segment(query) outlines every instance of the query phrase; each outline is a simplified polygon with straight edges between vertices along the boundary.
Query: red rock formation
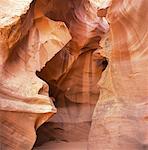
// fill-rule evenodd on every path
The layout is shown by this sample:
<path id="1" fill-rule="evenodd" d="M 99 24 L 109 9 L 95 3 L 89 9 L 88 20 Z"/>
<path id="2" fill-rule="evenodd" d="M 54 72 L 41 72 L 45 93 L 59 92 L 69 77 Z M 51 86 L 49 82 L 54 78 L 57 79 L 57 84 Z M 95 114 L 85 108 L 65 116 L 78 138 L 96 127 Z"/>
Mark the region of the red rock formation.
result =
<path id="1" fill-rule="evenodd" d="M 14 1 L 16 2 L 9 1 L 6 4 L 4 1 L 0 1 L 0 6 L 2 6 L 1 13 L 0 27 L 1 33 L 0 37 L 1 41 L 0 47 L 1 45 L 0 66 L 0 127 L 1 125 L 0 134 L 1 149 L 20 149 L 22 150 L 31 149 L 34 143 L 36 138 L 35 129 L 36 129 L 56 112 L 56 109 L 53 104 L 51 99 L 48 97 L 48 93 L 43 92 L 42 88 L 45 82 L 39 79 L 36 75 L 36 70 L 40 70 L 45 64 L 49 60 L 69 41 L 71 37 L 67 28 L 64 23 L 60 22 L 56 22 L 51 20 L 45 16 L 35 17 L 34 10 L 34 3 L 32 3 L 29 10 L 29 5 L 31 1 Z M 6 9 L 10 9 L 7 13 Z M 14 13 L 9 13 L 12 11 Z"/>
<path id="2" fill-rule="evenodd" d="M 148 109 L 147 105 L 148 89 L 148 80 L 147 75 L 148 71 L 147 62 L 147 27 L 148 17 L 147 12 L 148 2 L 145 0 L 111 0 L 93 0 L 37 0 L 32 2 L 32 0 L 25 0 L 7 1 L 1 0 L 0 3 L 0 121 L 0 145 L 2 149 L 11 150 L 11 149 L 26 150 L 32 149 L 36 139 L 36 130 L 42 123 L 46 122 L 37 132 L 38 136 L 35 147 L 49 141 L 49 146 L 48 144 L 38 149 L 55 149 L 58 145 L 62 149 L 64 141 L 72 143 L 74 149 L 79 147 L 86 149 L 88 141 L 88 149 L 93 150 L 144 150 L 148 149 Z M 56 107 L 58 111 L 51 119 L 51 117 L 56 111 Z M 73 145 L 78 142 L 77 147 Z M 56 142 L 61 141 L 61 145 Z M 55 141 L 56 145 L 52 145 Z"/>
<path id="3" fill-rule="evenodd" d="M 105 42 L 102 41 L 103 48 L 103 52 L 102 54 L 109 57 L 109 65 L 107 69 L 103 74 L 101 81 L 99 82 L 100 90 L 100 97 L 95 110 L 90 134 L 89 145 L 89 150 L 126 150 L 144 150 L 148 149 L 148 119 L 147 121 L 148 113 L 148 80 L 147 75 L 148 71 L 147 52 L 148 46 L 147 41 L 148 37 L 147 30 L 148 15 L 147 13 L 148 1 L 143 0 L 139 1 L 131 0 L 113 0 L 112 4 L 108 11 L 107 17 L 110 24 L 110 32 L 108 36 L 105 40 Z"/>
<path id="4" fill-rule="evenodd" d="M 1 1 L 2 11 L 1 20 L 1 45 L 0 77 L 0 95 L 1 103 L 0 107 L 1 113 L 1 127 L 3 132 L 0 132 L 1 136 L 2 149 L 31 149 L 32 146 L 35 140 L 35 130 L 52 115 L 56 111 L 51 99 L 47 95 L 47 85 L 35 75 L 36 70 L 39 70 L 44 66 L 47 61 L 49 61 L 39 74 L 38 71 L 38 76 L 48 83 L 50 87 L 49 92 L 49 96 L 55 97 L 55 103 L 60 113 L 61 119 L 57 119 L 59 115 L 58 113 L 50 122 L 61 122 L 71 123 L 71 119 L 73 120 L 72 124 L 79 122 L 78 127 L 83 125 L 83 122 L 90 122 L 93 109 L 97 100 L 99 95 L 99 91 L 97 88 L 97 83 L 101 75 L 102 70 L 107 66 L 101 64 L 107 60 L 100 56 L 97 50 L 101 36 L 108 30 L 108 25 L 104 19 L 97 16 L 97 8 L 93 1 L 89 2 L 88 0 L 74 1 L 73 0 L 69 1 L 66 0 L 62 2 L 58 0 L 52 1 L 41 1 L 39 0 L 32 3 L 29 8 L 30 1 L 25 1 L 7 2 Z M 71 138 L 67 133 L 62 137 L 65 138 L 76 139 L 76 134 Z M 87 137 L 90 125 L 87 123 L 84 128 L 87 129 L 86 137 Z M 72 35 L 72 39 L 64 48 L 64 46 L 70 39 Z M 11 9 L 6 14 L 5 11 L 7 8 Z M 14 11 L 11 15 L 10 11 Z M 61 105 L 64 109 L 60 109 Z M 67 124 L 63 126 L 67 128 Z M 69 106 L 67 108 L 67 102 Z M 65 25 L 66 23 L 68 30 Z"/>
<path id="5" fill-rule="evenodd" d="M 51 6 L 46 14 L 49 17 L 55 20 L 61 20 L 65 22 L 68 27 L 72 37 L 71 41 L 54 57 L 52 58 L 40 72 L 38 72 L 38 76 L 44 80 L 49 84 L 49 95 L 55 98 L 55 104 L 58 110 L 57 114 L 47 123 L 38 130 L 38 138 L 37 145 L 39 145 L 43 142 L 48 141 L 51 139 L 63 141 L 61 140 L 72 142 L 79 141 L 87 141 L 93 110 L 98 99 L 99 94 L 99 90 L 97 86 L 97 83 L 100 78 L 102 71 L 106 66 L 108 64 L 102 64 L 103 62 L 107 63 L 105 59 L 98 54 L 99 42 L 104 33 L 108 30 L 108 25 L 104 19 L 97 17 L 97 8 L 91 3 L 85 0 L 77 1 L 65 1 L 61 4 L 59 0 L 55 0 L 51 2 Z M 46 2 L 46 6 L 50 6 Z"/>

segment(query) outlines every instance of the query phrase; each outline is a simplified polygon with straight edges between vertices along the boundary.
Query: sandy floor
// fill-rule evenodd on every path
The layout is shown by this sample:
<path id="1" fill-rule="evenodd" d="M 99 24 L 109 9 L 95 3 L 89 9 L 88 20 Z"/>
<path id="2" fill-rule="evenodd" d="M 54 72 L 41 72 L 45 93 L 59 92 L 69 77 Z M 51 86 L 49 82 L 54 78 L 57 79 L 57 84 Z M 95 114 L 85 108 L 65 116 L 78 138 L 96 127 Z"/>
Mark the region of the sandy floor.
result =
<path id="1" fill-rule="evenodd" d="M 87 150 L 87 143 L 85 142 L 49 142 L 45 144 L 44 145 L 37 148 L 32 149 L 34 150 Z"/>

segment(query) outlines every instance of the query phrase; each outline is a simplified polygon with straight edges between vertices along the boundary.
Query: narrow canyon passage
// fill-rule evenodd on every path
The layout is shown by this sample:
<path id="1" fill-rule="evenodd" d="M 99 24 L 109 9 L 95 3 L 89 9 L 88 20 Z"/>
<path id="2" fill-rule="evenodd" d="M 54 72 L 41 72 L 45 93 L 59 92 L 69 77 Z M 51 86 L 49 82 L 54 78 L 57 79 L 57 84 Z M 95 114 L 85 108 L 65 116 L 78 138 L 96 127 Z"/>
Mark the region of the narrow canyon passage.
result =
<path id="1" fill-rule="evenodd" d="M 99 150 L 148 150 L 148 67 L 148 63 L 147 59 L 148 55 L 148 32 L 147 28 L 148 16 L 147 11 L 148 5 L 148 1 L 144 0 L 22 0 L 8 1 L 0 0 L 0 149 L 5 150 Z"/>
<path id="2" fill-rule="evenodd" d="M 61 77 L 58 81 L 52 80 L 48 80 L 49 88 L 49 96 L 54 98 L 54 103 L 57 109 L 57 113 L 53 117 L 49 119 L 48 124 L 47 122 L 40 127 L 37 132 L 38 137 L 35 146 L 39 146 L 44 143 L 51 142 L 51 145 L 56 145 L 61 142 L 66 145 L 71 143 L 72 144 L 76 142 L 81 146 L 81 142 L 84 143 L 86 148 L 89 133 L 91 125 L 92 116 L 94 108 L 99 97 L 99 91 L 97 85 L 97 83 L 101 75 L 102 71 L 106 68 L 107 62 L 106 58 L 100 57 L 100 60 L 94 61 L 92 57 L 93 57 L 94 49 L 92 52 L 91 50 L 79 56 L 76 61 L 71 68 L 68 73 Z M 42 76 L 42 72 L 46 72 L 45 70 L 50 68 L 50 62 L 48 62 L 47 65 L 38 75 Z M 91 72 L 94 66 L 96 66 L 96 72 Z M 83 91 L 83 85 L 85 89 L 87 86 L 87 91 Z M 60 68 L 58 67 L 53 69 L 56 70 Z M 56 61 L 57 58 L 55 58 L 54 65 Z M 82 79 L 86 80 L 83 83 Z M 60 54 L 56 57 L 61 56 Z M 90 62 L 93 63 L 91 66 Z M 65 64 L 64 62 L 60 64 Z M 85 66 L 87 68 L 84 70 Z M 57 71 L 52 71 L 55 72 Z"/>
<path id="3" fill-rule="evenodd" d="M 108 24 L 103 18 L 97 16 L 97 8 L 94 1 L 84 0 L 65 0 L 61 2 L 60 0 L 37 0 L 31 1 L 27 0 L 23 2 L 18 1 L 5 3 L 3 0 L 0 3 L 2 7 L 1 28 L 1 82 L 1 97 L 2 101 L 1 110 L 1 137 L 1 149 L 30 149 L 34 144 L 35 148 L 52 141 L 57 142 L 74 142 L 84 143 L 85 147 L 88 140 L 88 136 L 91 124 L 91 120 L 94 108 L 99 97 L 99 90 L 97 86 L 97 83 L 101 76 L 102 71 L 104 71 L 108 63 L 106 58 L 100 55 L 99 50 L 100 49 L 99 42 L 101 38 L 108 30 Z M 6 5 L 15 13 L 13 15 L 9 11 L 5 14 Z M 37 129 L 37 141 L 36 138 L 36 131 Z M 39 128 L 42 123 L 43 125 Z"/>
<path id="4" fill-rule="evenodd" d="M 94 8 L 89 4 L 85 3 L 85 1 L 81 1 L 82 9 L 78 8 L 80 1 L 64 1 L 64 4 L 59 5 L 60 1 L 56 0 L 53 5 L 54 7 L 48 13 L 48 17 L 50 17 L 54 20 L 61 20 L 65 22 L 69 29 L 72 36 L 72 38 L 65 47 L 54 56 L 50 61 L 46 63 L 45 67 L 39 72 L 36 73 L 40 78 L 48 83 L 49 87 L 49 96 L 54 99 L 54 103 L 57 109 L 57 113 L 44 124 L 37 130 L 37 140 L 35 144 L 35 149 L 42 149 L 47 143 L 46 149 L 50 148 L 55 149 L 62 148 L 62 144 L 64 149 L 68 149 L 73 147 L 75 150 L 75 145 L 77 145 L 77 149 L 86 149 L 88 140 L 89 133 L 91 125 L 94 108 L 99 98 L 99 89 L 97 85 L 102 73 L 105 69 L 108 63 L 107 59 L 99 54 L 99 49 L 101 49 L 99 42 L 101 38 L 105 33 L 108 29 L 108 25 L 106 23 L 106 29 L 100 26 L 101 22 L 99 19 L 97 27 L 94 23 L 97 23 L 97 9 Z M 87 20 L 83 20 L 80 15 L 80 11 L 85 16 L 87 17 Z M 69 2 L 74 9 L 68 8 Z M 68 10 L 69 9 L 68 13 L 64 11 L 65 6 Z M 89 14 L 87 11 L 91 11 L 92 14 Z M 59 11 L 64 14 L 59 15 Z M 79 19 L 79 22 L 76 22 L 76 19 Z M 93 8 L 94 10 L 90 10 Z"/>

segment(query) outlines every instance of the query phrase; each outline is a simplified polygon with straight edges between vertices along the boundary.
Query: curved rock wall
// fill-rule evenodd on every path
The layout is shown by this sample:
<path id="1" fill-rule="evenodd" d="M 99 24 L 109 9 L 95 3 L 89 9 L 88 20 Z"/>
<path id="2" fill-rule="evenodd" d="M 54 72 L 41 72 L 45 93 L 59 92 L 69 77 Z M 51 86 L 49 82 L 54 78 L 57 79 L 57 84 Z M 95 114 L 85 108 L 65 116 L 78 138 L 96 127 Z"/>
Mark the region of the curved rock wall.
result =
<path id="1" fill-rule="evenodd" d="M 88 149 L 93 150 L 126 150 L 143 150 L 148 149 L 148 110 L 147 106 L 148 88 L 147 72 L 148 74 L 147 51 L 147 38 L 148 40 L 147 27 L 148 17 L 147 12 L 148 2 L 145 0 L 62 0 L 24 0 L 8 1 L 1 0 L 0 3 L 0 121 L 0 145 L 2 149 L 10 150 L 12 149 L 21 150 L 32 149 L 36 139 L 36 131 L 38 127 L 37 136 L 36 147 L 46 142 L 60 141 L 88 143 Z"/>
<path id="2" fill-rule="evenodd" d="M 56 111 L 56 109 L 52 101 L 48 96 L 48 92 L 43 91 L 43 86 L 48 88 L 47 84 L 36 76 L 36 70 L 40 70 L 45 64 L 49 60 L 71 39 L 71 37 L 67 28 L 63 22 L 56 22 L 44 16 L 44 15 L 37 18 L 34 9 L 35 2 L 31 4 L 31 1 L 14 1 L 16 2 L 8 1 L 6 2 L 2 1 L 0 3 L 1 8 L 0 31 L 0 88 L 0 127 L 1 125 L 0 134 L 1 149 L 18 149 L 24 150 L 32 148 L 36 138 L 35 130 L 44 122 L 50 118 Z"/>
<path id="3" fill-rule="evenodd" d="M 43 122 L 47 121 L 56 110 L 55 105 L 59 111 L 53 118 L 49 120 L 49 128 L 52 122 L 54 128 L 56 124 L 60 128 L 64 127 L 64 132 L 67 127 L 67 122 L 69 127 L 72 132 L 74 126 L 78 125 L 77 134 L 81 133 L 79 126 L 84 125 L 84 138 L 82 133 L 82 139 L 87 138 L 94 107 L 98 99 L 99 91 L 97 83 L 101 76 L 102 71 L 107 67 L 107 60 L 99 54 L 99 42 L 101 38 L 107 31 L 109 26 L 104 17 L 97 17 L 97 7 L 102 7 L 101 5 L 96 5 L 96 2 L 87 0 L 68 1 L 66 0 L 62 1 L 56 0 L 52 1 L 44 0 L 45 1 L 38 0 L 33 2 L 29 1 L 17 1 L 13 2 L 9 1 L 5 2 L 1 1 L 0 5 L 2 9 L 1 18 L 1 33 L 0 40 L 1 38 L 0 73 L 0 91 L 1 103 L 0 107 L 1 113 L 1 127 L 4 132 L 1 132 L 2 149 L 31 149 L 35 140 L 35 131 Z M 67 131 L 61 134 L 62 139 L 76 140 L 77 135 L 75 133 L 72 138 Z M 49 97 L 48 94 L 48 87 L 44 80 L 49 84 Z M 59 137 L 57 133 L 54 134 L 58 140 Z M 36 75 L 36 73 L 41 78 L 40 80 Z M 106 4 L 102 3 L 104 8 Z M 47 138 L 49 134 L 45 133 Z M 8 8 L 9 12 L 5 13 Z M 69 126 L 69 122 L 73 126 Z M 22 117 L 21 121 L 18 120 Z"/>
<path id="4" fill-rule="evenodd" d="M 109 58 L 109 64 L 106 70 L 103 74 L 101 81 L 99 82 L 100 90 L 100 95 L 99 100 L 96 106 L 93 117 L 93 121 L 90 133 L 89 142 L 89 150 L 106 150 L 110 149 L 117 150 L 143 150 L 148 149 L 148 119 L 147 121 L 148 113 L 148 80 L 147 75 L 148 71 L 147 62 L 148 45 L 147 41 L 148 37 L 147 27 L 148 17 L 147 13 L 148 2 L 143 0 L 139 1 L 131 0 L 113 0 L 111 6 L 108 11 L 107 15 L 108 21 L 110 24 L 110 31 L 102 43 L 103 49 L 101 54 Z"/>

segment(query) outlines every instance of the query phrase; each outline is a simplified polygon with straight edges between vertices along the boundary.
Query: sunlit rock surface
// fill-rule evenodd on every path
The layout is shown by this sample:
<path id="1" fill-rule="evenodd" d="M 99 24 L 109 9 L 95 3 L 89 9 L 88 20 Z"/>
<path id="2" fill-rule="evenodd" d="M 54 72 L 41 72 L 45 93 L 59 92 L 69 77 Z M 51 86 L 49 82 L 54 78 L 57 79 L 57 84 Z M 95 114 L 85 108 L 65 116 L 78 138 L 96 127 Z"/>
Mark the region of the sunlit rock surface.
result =
<path id="1" fill-rule="evenodd" d="M 0 3 L 1 11 L 0 28 L 1 32 L 0 39 L 0 120 L 1 120 L 0 124 L 1 129 L 0 130 L 0 147 L 3 149 L 13 149 L 24 150 L 32 148 L 36 138 L 35 130 L 43 123 L 51 117 L 56 111 L 56 109 L 51 99 L 49 98 L 48 93 L 43 90 L 43 87 L 48 87 L 45 82 L 40 79 L 36 76 L 36 70 L 40 70 L 45 64 L 48 61 L 60 50 L 64 47 L 64 46 L 71 38 L 68 29 L 63 22 L 56 22 L 44 16 L 41 16 L 37 18 L 34 12 L 34 3 L 30 4 L 31 1 L 14 1 L 16 2 L 8 1 L 6 2 L 2 1 Z"/>
<path id="2" fill-rule="evenodd" d="M 106 59 L 102 57 L 99 53 L 100 45 L 99 47 L 99 42 L 102 36 L 107 32 L 109 27 L 106 21 L 102 18 L 97 16 L 97 10 L 96 5 L 86 0 L 76 1 L 70 1 L 66 0 L 61 2 L 60 0 L 51 1 L 51 6 L 47 3 L 43 7 L 41 3 L 41 5 L 43 8 L 48 6 L 47 16 L 55 20 L 61 20 L 65 22 L 72 36 L 71 40 L 58 54 L 49 61 L 41 71 L 37 73 L 39 77 L 48 83 L 49 87 L 49 95 L 55 98 L 54 103 L 58 110 L 56 114 L 50 119 L 48 123 L 44 124 L 38 131 L 38 138 L 36 144 L 38 146 L 45 142 L 52 141 L 83 142 L 87 142 L 94 108 L 99 96 L 99 90 L 97 84 L 101 76 L 102 71 L 104 70 L 107 65 Z"/>
<path id="3" fill-rule="evenodd" d="M 148 80 L 147 75 L 148 71 L 147 54 L 147 41 L 148 37 L 147 30 L 148 15 L 147 14 L 148 2 L 145 0 L 63 0 L 25 0 L 7 1 L 1 0 L 0 3 L 0 128 L 0 148 L 8 150 L 28 150 L 32 149 L 37 150 L 47 150 L 51 149 L 56 150 L 87 150 L 85 149 L 94 150 L 148 150 L 148 111 L 147 105 L 148 89 Z"/>
<path id="4" fill-rule="evenodd" d="M 148 60 L 147 62 L 148 54 L 148 32 L 147 28 L 148 16 L 147 11 L 148 5 L 148 1 L 143 0 L 139 1 L 131 0 L 113 0 L 111 7 L 109 8 L 107 17 L 110 24 L 110 31 L 106 38 L 102 43 L 103 49 L 101 54 L 108 56 L 109 60 L 109 64 L 106 70 L 103 74 L 102 78 L 99 82 L 100 92 L 100 96 L 94 112 L 89 141 L 89 150 L 126 150 L 148 150 L 148 83 L 148 76 L 147 78 L 148 70 Z"/>
<path id="5" fill-rule="evenodd" d="M 63 139 L 75 140 L 78 134 L 82 133 L 81 128 L 85 121 L 84 131 L 87 133 L 81 138 L 87 140 L 93 109 L 100 93 L 97 89 L 97 83 L 100 78 L 102 72 L 107 64 L 101 64 L 107 61 L 97 53 L 95 52 L 99 47 L 99 42 L 103 34 L 108 30 L 108 26 L 107 22 L 97 16 L 97 9 L 95 5 L 86 0 L 78 1 L 65 1 L 64 5 L 60 5 L 60 1 L 40 1 L 38 0 L 31 3 L 17 1 L 15 2 L 7 1 L 7 8 L 3 0 L 1 3 L 1 7 L 5 10 L 10 7 L 14 13 L 10 14 L 3 11 L 2 18 L 5 17 L 6 19 L 1 20 L 1 62 L 1 75 L 0 73 L 1 78 L 0 82 L 1 86 L 1 125 L 2 129 L 1 136 L 2 149 L 31 149 L 35 140 L 35 130 L 56 111 L 51 99 L 48 96 L 48 88 L 44 81 L 48 82 L 49 88 L 49 96 L 51 96 L 59 112 L 51 121 L 54 124 L 61 127 L 64 122 L 64 132 L 67 128 L 67 124 L 72 132 L 73 127 L 79 123 L 78 132 L 72 138 L 68 132 L 62 133 L 61 140 Z M 38 69 L 37 75 L 42 79 L 40 79 L 34 74 Z M 59 135 L 56 131 L 55 135 L 57 140 Z M 47 132 L 45 136 L 49 139 Z M 44 68 L 44 66 L 47 61 L 48 62 Z M 69 105 L 67 108 L 67 102 Z"/>

